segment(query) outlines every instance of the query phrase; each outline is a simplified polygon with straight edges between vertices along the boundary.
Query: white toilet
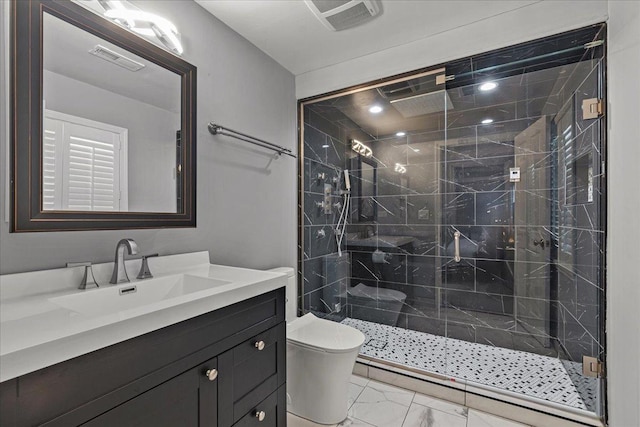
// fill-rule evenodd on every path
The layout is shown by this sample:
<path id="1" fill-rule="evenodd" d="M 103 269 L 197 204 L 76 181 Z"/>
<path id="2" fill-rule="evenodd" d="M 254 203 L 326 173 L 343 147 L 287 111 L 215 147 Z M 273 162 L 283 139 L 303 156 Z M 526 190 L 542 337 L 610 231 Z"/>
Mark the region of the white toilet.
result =
<path id="1" fill-rule="evenodd" d="M 348 404 L 348 387 L 354 364 L 365 339 L 364 334 L 354 328 L 331 321 L 320 319 L 310 313 L 296 319 L 297 297 L 296 277 L 292 268 L 279 268 L 271 270 L 288 274 L 286 315 L 287 327 L 287 411 L 299 416 L 320 424 L 336 424 L 347 418 Z"/>

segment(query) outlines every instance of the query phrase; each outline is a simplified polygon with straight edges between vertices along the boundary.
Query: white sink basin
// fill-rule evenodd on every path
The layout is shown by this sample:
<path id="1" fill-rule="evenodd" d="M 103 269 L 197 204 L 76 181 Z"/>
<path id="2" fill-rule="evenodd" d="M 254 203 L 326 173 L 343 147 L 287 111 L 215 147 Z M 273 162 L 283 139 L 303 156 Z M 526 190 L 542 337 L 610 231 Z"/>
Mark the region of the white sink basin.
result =
<path id="1" fill-rule="evenodd" d="M 49 301 L 63 308 L 79 313 L 89 315 L 99 315 L 116 313 L 136 309 L 183 296 L 189 294 L 209 290 L 216 287 L 231 283 L 232 282 L 206 277 L 199 277 L 186 274 L 180 274 L 113 286 L 107 285 L 98 289 L 80 292 L 69 295 L 51 298 Z"/>

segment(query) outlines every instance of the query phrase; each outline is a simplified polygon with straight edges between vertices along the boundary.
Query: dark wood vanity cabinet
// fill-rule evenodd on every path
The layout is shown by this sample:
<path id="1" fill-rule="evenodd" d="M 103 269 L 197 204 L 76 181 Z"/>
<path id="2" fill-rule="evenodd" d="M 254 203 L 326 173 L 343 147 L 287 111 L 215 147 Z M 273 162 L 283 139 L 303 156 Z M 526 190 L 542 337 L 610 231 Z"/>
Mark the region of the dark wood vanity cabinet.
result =
<path id="1" fill-rule="evenodd" d="M 90 427 L 139 426 L 275 427 L 286 427 L 286 344 L 284 314 L 284 287 L 253 298 L 87 354 L 0 384 L 1 407 L 0 424 L 4 427 L 43 426 L 86 426 Z"/>

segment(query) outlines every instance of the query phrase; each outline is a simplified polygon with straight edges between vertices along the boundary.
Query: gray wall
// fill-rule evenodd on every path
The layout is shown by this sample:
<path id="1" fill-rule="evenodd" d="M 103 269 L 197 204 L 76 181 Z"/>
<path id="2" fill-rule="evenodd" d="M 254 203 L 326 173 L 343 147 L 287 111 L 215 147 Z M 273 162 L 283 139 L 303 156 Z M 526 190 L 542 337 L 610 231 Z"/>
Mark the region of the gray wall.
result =
<path id="1" fill-rule="evenodd" d="M 640 83 L 637 77 L 640 66 L 640 1 L 609 1 L 608 88 L 609 102 L 608 115 L 609 125 L 608 162 L 607 175 L 608 179 L 607 294 L 607 349 L 610 426 L 615 427 L 640 426 L 640 335 L 637 309 L 640 305 L 640 270 L 638 264 L 640 257 L 635 246 L 640 239 L 640 222 L 637 217 L 640 210 L 640 191 L 637 178 L 638 162 L 640 158 L 640 120 Z"/>
<path id="2" fill-rule="evenodd" d="M 192 1 L 158 1 L 135 1 L 139 7 L 172 20 L 181 32 L 185 51 L 183 58 L 198 67 L 197 116 L 198 141 L 197 228 L 118 231 L 32 233 L 10 234 L 6 216 L 7 189 L 8 95 L 6 84 L 2 84 L 2 105 L 0 153 L 2 220 L 0 227 L 0 274 L 60 267 L 67 261 L 82 260 L 101 262 L 112 260 L 116 242 L 126 236 L 134 238 L 145 253 L 169 254 L 209 249 L 213 263 L 256 268 L 294 266 L 296 258 L 296 161 L 288 157 L 276 159 L 263 150 L 238 141 L 212 136 L 207 132 L 207 122 L 213 121 L 296 150 L 296 108 L 294 76 L 266 55 Z M 1 2 L 2 12 L 2 81 L 7 82 L 8 51 L 7 28 L 8 2 Z"/>
<path id="3" fill-rule="evenodd" d="M 176 161 L 176 130 L 180 128 L 180 113 L 176 113 L 130 98 L 100 88 L 50 71 L 45 71 L 43 75 L 44 98 L 47 109 L 128 129 L 128 211 L 176 212 L 176 182 L 174 172 Z M 179 78 L 175 82 L 179 86 Z"/>

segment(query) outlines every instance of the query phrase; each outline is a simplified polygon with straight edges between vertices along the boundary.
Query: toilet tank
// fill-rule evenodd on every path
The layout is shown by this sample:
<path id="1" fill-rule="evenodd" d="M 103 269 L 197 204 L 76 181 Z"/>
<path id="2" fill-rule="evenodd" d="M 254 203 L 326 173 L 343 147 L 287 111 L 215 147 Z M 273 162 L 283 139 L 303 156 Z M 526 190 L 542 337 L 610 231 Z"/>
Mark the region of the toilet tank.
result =
<path id="1" fill-rule="evenodd" d="M 297 317 L 297 300 L 298 302 L 297 293 L 298 295 L 295 271 L 292 267 L 280 267 L 268 270 L 273 272 L 284 273 L 287 275 L 286 295 L 286 310 L 285 314 L 287 323 L 293 320 Z"/>

